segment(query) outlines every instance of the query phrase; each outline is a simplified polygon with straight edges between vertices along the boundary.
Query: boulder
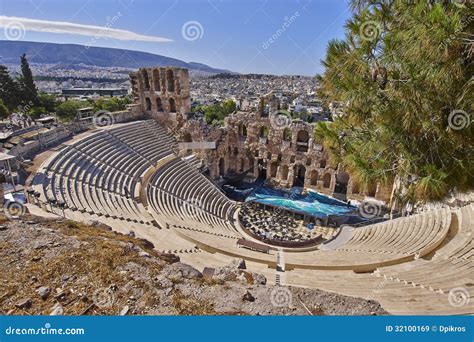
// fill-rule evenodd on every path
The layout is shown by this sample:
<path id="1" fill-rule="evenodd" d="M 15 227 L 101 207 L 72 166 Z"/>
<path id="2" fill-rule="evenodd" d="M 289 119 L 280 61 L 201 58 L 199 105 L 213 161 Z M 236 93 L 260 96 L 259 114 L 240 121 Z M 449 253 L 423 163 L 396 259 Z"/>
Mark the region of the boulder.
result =
<path id="1" fill-rule="evenodd" d="M 247 292 L 243 295 L 242 300 L 245 301 L 253 302 L 255 301 L 255 297 L 248 291 L 245 291 Z"/>
<path id="2" fill-rule="evenodd" d="M 36 290 L 36 291 L 43 300 L 47 299 L 51 291 L 49 287 L 43 286 L 42 286 Z"/>
<path id="3" fill-rule="evenodd" d="M 145 249 L 149 249 L 151 250 L 155 248 L 154 244 L 148 240 L 141 238 L 138 240 L 140 241 L 140 245 Z"/>
<path id="4" fill-rule="evenodd" d="M 16 303 L 15 306 L 20 309 L 24 309 L 29 308 L 32 306 L 32 302 L 31 299 L 27 298 L 28 299 L 23 299 Z"/>
<path id="5" fill-rule="evenodd" d="M 222 267 L 216 268 L 213 277 L 213 279 L 215 279 L 223 281 L 234 281 L 239 277 L 240 273 L 237 269 L 229 266 L 224 266 L 226 267 Z"/>
<path id="6" fill-rule="evenodd" d="M 266 277 L 264 275 L 257 273 L 252 273 L 252 278 L 253 276 L 254 282 L 255 284 L 264 285 L 266 285 L 267 281 Z"/>
<path id="7" fill-rule="evenodd" d="M 174 254 L 170 253 L 159 253 L 159 257 L 166 262 L 171 264 L 175 263 L 180 262 L 180 257 Z"/>
<path id="8" fill-rule="evenodd" d="M 125 306 L 121 309 L 121 310 L 119 314 L 120 316 L 124 316 L 127 315 L 130 309 L 131 308 L 127 305 Z"/>
<path id="9" fill-rule="evenodd" d="M 156 286 L 163 289 L 169 288 L 174 286 L 174 284 L 171 280 L 164 276 L 160 276 L 155 279 Z"/>
<path id="10" fill-rule="evenodd" d="M 61 304 L 60 303 L 56 303 L 53 307 L 51 312 L 50 315 L 51 316 L 63 315 L 64 311 L 64 310 Z"/>
<path id="11" fill-rule="evenodd" d="M 229 265 L 230 267 L 240 269 L 246 269 L 246 264 L 244 259 L 234 259 Z"/>
<path id="12" fill-rule="evenodd" d="M 177 262 L 166 266 L 163 270 L 162 275 L 170 279 L 174 279 L 178 280 L 185 279 L 195 279 L 202 278 L 202 273 L 193 267 L 189 265 L 179 262 Z"/>

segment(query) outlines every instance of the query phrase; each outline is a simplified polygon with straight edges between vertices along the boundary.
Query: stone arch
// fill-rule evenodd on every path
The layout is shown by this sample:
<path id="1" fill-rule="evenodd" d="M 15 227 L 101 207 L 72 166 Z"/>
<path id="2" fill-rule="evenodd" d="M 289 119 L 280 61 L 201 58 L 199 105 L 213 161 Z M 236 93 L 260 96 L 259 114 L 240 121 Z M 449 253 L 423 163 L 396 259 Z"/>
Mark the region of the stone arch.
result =
<path id="1" fill-rule="evenodd" d="M 240 163 L 240 170 L 241 172 L 244 171 L 245 165 L 245 159 L 243 158 L 241 158 Z"/>
<path id="2" fill-rule="evenodd" d="M 305 178 L 306 170 L 305 166 L 298 164 L 293 167 L 293 184 L 297 186 L 304 186 L 305 182 Z"/>
<path id="3" fill-rule="evenodd" d="M 183 142 L 191 142 L 193 141 L 192 138 L 191 134 L 189 132 L 185 132 L 187 133 L 184 133 L 183 138 Z"/>
<path id="4" fill-rule="evenodd" d="M 250 157 L 249 160 L 249 165 L 250 173 L 254 174 L 255 164 L 255 159 L 252 157 Z"/>
<path id="5" fill-rule="evenodd" d="M 336 175 L 336 182 L 334 192 L 340 194 L 346 195 L 347 193 L 347 188 L 349 181 L 349 174 L 345 172 L 338 172 Z"/>
<path id="6" fill-rule="evenodd" d="M 152 104 L 150 98 L 146 97 L 145 99 L 146 109 L 148 111 L 150 111 L 152 108 Z"/>
<path id="7" fill-rule="evenodd" d="M 246 125 L 242 125 L 242 131 L 241 135 L 244 137 L 247 137 L 247 129 Z"/>
<path id="8" fill-rule="evenodd" d="M 148 73 L 146 69 L 143 69 L 141 73 L 142 75 L 144 90 L 146 90 L 146 91 L 150 90 L 150 83 Z"/>
<path id="9" fill-rule="evenodd" d="M 169 69 L 166 71 L 166 75 L 167 91 L 170 92 L 174 92 L 175 88 L 174 83 L 175 81 L 174 74 L 173 70 Z"/>
<path id="10" fill-rule="evenodd" d="M 276 162 L 272 162 L 270 165 L 270 177 L 275 178 L 277 175 L 278 164 Z"/>
<path id="11" fill-rule="evenodd" d="M 234 146 L 233 151 L 234 156 L 237 156 L 239 151 L 238 150 L 238 149 L 239 148 L 235 147 Z"/>
<path id="12" fill-rule="evenodd" d="M 310 176 L 310 185 L 315 186 L 317 185 L 317 183 L 319 175 L 317 170 L 312 170 Z"/>
<path id="13" fill-rule="evenodd" d="M 325 173 L 323 177 L 323 188 L 330 188 L 332 175 L 329 173 Z"/>
<path id="14" fill-rule="evenodd" d="M 160 73 L 159 69 L 154 69 L 153 72 L 154 90 L 159 92 L 161 90 Z"/>
<path id="15" fill-rule="evenodd" d="M 321 159 L 319 163 L 319 167 L 321 168 L 325 168 L 327 163 L 328 162 L 324 159 Z"/>
<path id="16" fill-rule="evenodd" d="M 268 127 L 264 126 L 261 126 L 259 130 L 259 137 L 263 138 L 267 138 L 269 133 L 269 131 Z"/>
<path id="17" fill-rule="evenodd" d="M 189 132 L 185 132 L 183 136 L 183 141 L 184 143 L 188 143 L 192 142 L 192 137 L 190 133 Z M 192 149 L 186 149 L 186 153 L 191 153 L 192 151 Z"/>
<path id="18" fill-rule="evenodd" d="M 163 108 L 162 102 L 160 97 L 157 97 L 156 100 L 156 107 L 158 112 L 162 112 L 164 111 Z"/>
<path id="19" fill-rule="evenodd" d="M 290 141 L 291 143 L 292 137 L 292 133 L 291 129 L 287 127 L 287 128 L 284 129 L 283 134 L 283 140 L 286 141 Z"/>
<path id="20" fill-rule="evenodd" d="M 169 101 L 169 109 L 170 113 L 176 113 L 176 103 L 174 99 L 172 98 L 170 98 Z"/>
<path id="21" fill-rule="evenodd" d="M 225 162 L 224 158 L 220 158 L 219 161 L 219 175 L 223 177 L 225 174 Z"/>
<path id="22" fill-rule="evenodd" d="M 304 130 L 300 130 L 297 134 L 297 151 L 300 152 L 307 152 L 308 150 L 309 135 L 308 131 Z"/>
<path id="23" fill-rule="evenodd" d="M 282 169 L 282 178 L 283 180 L 287 180 L 289 171 L 289 169 L 287 165 L 284 165 Z"/>

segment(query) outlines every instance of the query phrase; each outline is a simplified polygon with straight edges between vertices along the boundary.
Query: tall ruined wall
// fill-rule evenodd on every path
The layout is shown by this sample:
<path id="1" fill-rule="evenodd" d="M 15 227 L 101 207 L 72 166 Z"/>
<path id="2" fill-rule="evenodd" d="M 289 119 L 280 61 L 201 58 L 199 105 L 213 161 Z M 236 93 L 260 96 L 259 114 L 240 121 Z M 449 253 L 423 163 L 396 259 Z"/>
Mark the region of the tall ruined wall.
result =
<path id="1" fill-rule="evenodd" d="M 187 69 L 173 68 L 142 68 L 138 72 L 131 74 L 132 88 L 135 99 L 145 114 L 154 118 L 161 124 L 173 131 L 178 140 L 184 142 L 216 142 L 216 149 L 204 150 L 197 148 L 187 152 L 192 153 L 203 160 L 208 167 L 210 177 L 216 179 L 226 175 L 246 172 L 249 180 L 263 178 L 272 184 L 283 187 L 301 186 L 343 199 L 350 198 L 361 200 L 368 196 L 387 201 L 390 197 L 390 187 L 375 185 L 370 189 L 362 191 L 339 165 L 331 165 L 321 142 L 314 138 L 314 125 L 298 119 L 293 120 L 281 110 L 279 100 L 272 94 L 262 97 L 258 110 L 254 112 L 236 112 L 227 117 L 223 127 L 213 127 L 205 123 L 202 118 L 188 118 L 190 107 L 189 75 Z"/>
<path id="2" fill-rule="evenodd" d="M 190 112 L 190 90 L 189 73 L 187 69 L 170 67 L 165 68 L 142 68 L 135 72 L 130 74 L 133 95 L 136 102 L 140 104 L 143 112 L 156 120 L 161 124 L 175 130 L 183 124 L 185 114 Z"/>

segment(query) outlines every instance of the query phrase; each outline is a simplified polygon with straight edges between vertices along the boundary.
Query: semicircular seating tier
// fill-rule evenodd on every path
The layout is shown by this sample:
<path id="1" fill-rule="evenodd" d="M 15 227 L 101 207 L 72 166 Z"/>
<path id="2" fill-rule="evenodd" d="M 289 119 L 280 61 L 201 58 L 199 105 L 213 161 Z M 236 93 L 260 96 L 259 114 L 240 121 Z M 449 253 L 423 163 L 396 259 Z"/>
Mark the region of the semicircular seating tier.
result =
<path id="1" fill-rule="evenodd" d="M 157 161 L 171 154 L 176 141 L 167 134 L 165 130 L 152 120 L 147 120 L 109 127 L 66 145 L 57 153 L 44 163 L 33 181 L 33 187 L 40 192 L 42 202 L 55 203 L 63 202 L 66 208 L 74 211 L 142 223 L 153 224 L 153 219 L 138 200 L 140 192 L 140 185 L 147 170 L 155 165 Z"/>
<path id="2" fill-rule="evenodd" d="M 274 274 L 277 265 L 283 263 L 285 271 L 285 285 L 305 286 L 379 301 L 385 309 L 394 314 L 457 314 L 474 313 L 473 259 L 474 205 L 469 205 L 457 210 L 442 208 L 358 228 L 345 228 L 343 242 L 328 250 L 308 249 L 282 252 L 272 246 L 267 253 L 240 247 L 238 241 L 244 236 L 236 218 L 237 205 L 225 196 L 214 183 L 172 152 L 177 142 L 152 119 L 111 126 L 85 135 L 56 150 L 41 166 L 33 180 L 33 188 L 40 193 L 40 199 L 45 209 L 61 213 L 54 203 L 64 202 L 63 216 L 80 221 L 100 221 L 123 233 L 133 231 L 140 237 L 150 240 L 158 250 L 182 254 L 183 261 L 202 267 L 226 265 L 233 257 L 245 258 L 248 264 L 265 274 Z M 454 289 L 461 289 L 467 297 L 467 305 L 458 306 L 449 304 L 450 292 Z"/>
<path id="3" fill-rule="evenodd" d="M 313 287 L 332 292 L 353 296 L 376 300 L 381 303 L 382 307 L 392 314 L 407 315 L 429 315 L 474 314 L 474 266 L 473 257 L 474 245 L 473 241 L 474 231 L 474 205 L 472 204 L 452 211 L 452 218 L 448 233 L 438 246 L 431 252 L 407 262 L 377 268 L 374 272 L 356 273 L 350 270 L 324 270 L 294 269 L 287 273 L 286 277 L 288 285 Z M 350 242 L 347 247 L 361 244 L 367 239 L 365 230 L 374 228 L 367 227 L 359 231 Z M 400 243 L 395 234 L 390 244 Z M 422 214 L 430 216 L 436 212 L 430 211 Z M 413 244 L 417 239 L 404 239 Z M 381 247 L 372 239 L 377 247 Z M 372 247 L 375 251 L 381 249 Z"/>
<path id="4" fill-rule="evenodd" d="M 317 250 L 290 252 L 285 255 L 286 269 L 302 268 L 306 269 L 372 271 L 379 267 L 391 265 L 416 259 L 430 253 L 442 243 L 448 233 L 451 222 L 451 209 L 440 209 L 422 213 L 408 217 L 404 217 L 352 230 L 353 236 L 346 244 L 334 250 Z M 230 244 L 227 238 L 218 236 L 208 236 L 202 231 L 187 231 L 186 235 L 194 241 L 203 241 L 202 248 L 233 256 L 264 263 L 272 267 L 276 266 L 276 250 L 265 253 L 240 248 L 235 244 Z"/>
<path id="5" fill-rule="evenodd" d="M 234 239 L 240 237 L 233 223 L 236 209 L 235 203 L 229 199 L 207 178 L 180 158 L 173 158 L 160 167 L 150 179 L 147 186 L 147 199 L 150 211 L 158 221 L 164 221 L 178 230 L 187 237 L 187 232 L 202 232 L 204 238 L 214 236 Z"/>

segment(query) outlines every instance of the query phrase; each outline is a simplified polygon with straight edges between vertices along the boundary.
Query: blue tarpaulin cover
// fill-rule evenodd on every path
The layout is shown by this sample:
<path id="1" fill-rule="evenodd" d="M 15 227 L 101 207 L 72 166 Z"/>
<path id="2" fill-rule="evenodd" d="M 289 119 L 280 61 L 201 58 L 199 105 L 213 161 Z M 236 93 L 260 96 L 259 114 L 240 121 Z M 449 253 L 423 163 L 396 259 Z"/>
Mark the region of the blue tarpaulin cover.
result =
<path id="1" fill-rule="evenodd" d="M 283 208 L 318 217 L 325 218 L 330 215 L 333 216 L 340 216 L 352 212 L 357 209 L 356 207 L 347 205 L 347 203 L 324 195 L 314 191 L 308 190 L 307 194 L 301 194 L 301 188 L 292 188 L 291 191 L 288 191 L 261 186 L 256 189 L 245 199 L 246 203 L 251 201 L 259 203 Z"/>

